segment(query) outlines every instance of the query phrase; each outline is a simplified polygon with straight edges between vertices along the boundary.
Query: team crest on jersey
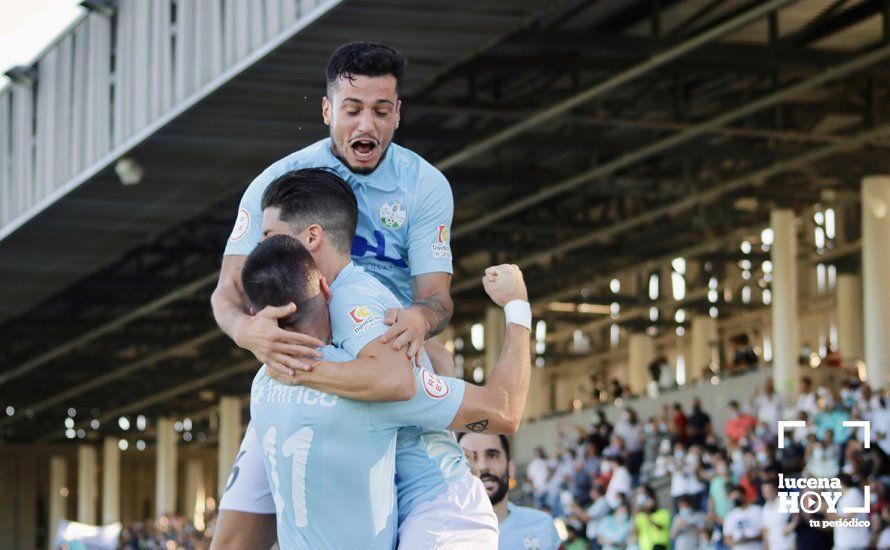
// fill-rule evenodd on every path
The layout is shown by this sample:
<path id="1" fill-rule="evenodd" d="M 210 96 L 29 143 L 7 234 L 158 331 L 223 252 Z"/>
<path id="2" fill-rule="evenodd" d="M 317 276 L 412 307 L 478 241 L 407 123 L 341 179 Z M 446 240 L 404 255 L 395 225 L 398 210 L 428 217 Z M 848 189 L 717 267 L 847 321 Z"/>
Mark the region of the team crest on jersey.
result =
<path id="1" fill-rule="evenodd" d="M 422 370 L 421 376 L 423 385 L 425 391 L 431 398 L 440 399 L 444 397 L 449 393 L 450 389 L 446 381 L 434 374 L 426 370 Z"/>
<path id="2" fill-rule="evenodd" d="M 542 546 L 539 540 L 536 536 L 532 534 L 528 534 L 523 537 L 523 545 L 525 550 L 541 550 Z"/>
<path id="3" fill-rule="evenodd" d="M 371 327 L 377 322 L 382 320 L 381 316 L 373 313 L 371 309 L 366 306 L 359 306 L 352 309 L 347 313 L 354 325 L 353 330 L 356 335 L 363 333 Z"/>
<path id="4" fill-rule="evenodd" d="M 392 230 L 396 230 L 402 227 L 406 221 L 408 213 L 406 207 L 402 202 L 393 200 L 383 203 L 380 207 L 378 212 L 380 223 L 386 228 Z"/>
<path id="5" fill-rule="evenodd" d="M 238 241 L 246 234 L 250 227 L 250 215 L 247 209 L 241 208 L 238 213 L 234 227 L 230 237 L 230 241 Z"/>

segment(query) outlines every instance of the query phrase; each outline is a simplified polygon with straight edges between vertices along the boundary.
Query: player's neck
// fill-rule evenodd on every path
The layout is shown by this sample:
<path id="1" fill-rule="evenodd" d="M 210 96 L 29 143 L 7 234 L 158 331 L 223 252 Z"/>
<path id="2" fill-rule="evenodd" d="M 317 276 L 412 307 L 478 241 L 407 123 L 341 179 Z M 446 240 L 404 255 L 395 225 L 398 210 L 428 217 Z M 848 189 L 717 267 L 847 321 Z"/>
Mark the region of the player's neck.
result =
<path id="1" fill-rule="evenodd" d="M 351 262 L 350 256 L 343 256 L 333 252 L 329 254 L 318 255 L 314 258 L 319 271 L 325 278 L 329 285 L 333 283 L 342 270 Z"/>
<path id="2" fill-rule="evenodd" d="M 506 519 L 509 514 L 508 503 L 508 498 L 506 497 L 498 503 L 493 506 L 494 511 L 498 519 L 498 523 L 501 524 Z"/>

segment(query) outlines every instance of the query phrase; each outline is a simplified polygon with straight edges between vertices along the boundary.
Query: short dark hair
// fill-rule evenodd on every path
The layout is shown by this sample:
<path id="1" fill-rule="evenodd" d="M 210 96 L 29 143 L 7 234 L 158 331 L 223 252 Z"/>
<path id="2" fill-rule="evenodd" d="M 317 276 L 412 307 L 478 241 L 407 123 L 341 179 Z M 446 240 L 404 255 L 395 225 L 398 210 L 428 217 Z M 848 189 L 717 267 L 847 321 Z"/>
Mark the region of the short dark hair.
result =
<path id="1" fill-rule="evenodd" d="M 285 235 L 275 235 L 259 243 L 246 259 L 241 275 L 244 291 L 251 306 L 257 311 L 269 306 L 275 307 L 293 303 L 297 305 L 297 317 L 313 310 L 306 304 L 320 293 L 320 274 L 310 253 L 298 240 Z M 283 320 L 282 325 L 294 323 L 295 317 Z"/>
<path id="2" fill-rule="evenodd" d="M 351 80 L 355 76 L 377 77 L 389 75 L 393 76 L 396 80 L 398 92 L 404 73 L 406 62 L 400 53 L 391 47 L 377 43 L 357 41 L 345 44 L 337 48 L 331 55 L 326 65 L 325 73 L 328 95 L 332 95 L 332 87 L 337 85 L 338 78 L 344 77 Z"/>
<path id="3" fill-rule="evenodd" d="M 511 461 L 510 446 L 509 439 L 503 434 L 497 434 L 505 454 L 507 462 Z M 459 443 L 462 438 L 471 432 L 457 432 L 457 440 Z"/>
<path id="4" fill-rule="evenodd" d="M 358 212 L 357 200 L 354 193 L 347 183 L 338 175 L 330 170 L 322 168 L 297 169 L 286 173 L 275 180 L 267 187 L 263 195 L 261 204 L 262 208 L 279 207 L 281 220 L 289 224 L 295 232 L 299 233 L 312 224 L 319 224 L 329 236 L 336 249 L 343 254 L 349 255 L 357 224 Z"/>

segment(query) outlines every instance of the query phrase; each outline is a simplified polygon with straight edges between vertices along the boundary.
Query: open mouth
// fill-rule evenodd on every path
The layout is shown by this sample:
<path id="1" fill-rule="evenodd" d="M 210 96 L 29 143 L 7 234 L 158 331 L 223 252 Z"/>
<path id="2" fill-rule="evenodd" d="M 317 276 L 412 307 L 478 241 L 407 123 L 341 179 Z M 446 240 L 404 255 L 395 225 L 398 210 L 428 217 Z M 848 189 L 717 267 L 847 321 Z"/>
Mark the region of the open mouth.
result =
<path id="1" fill-rule="evenodd" d="M 372 139 L 359 139 L 352 141 L 351 146 L 353 151 L 353 155 L 359 160 L 365 161 L 373 159 L 374 153 L 378 146 L 376 141 Z"/>

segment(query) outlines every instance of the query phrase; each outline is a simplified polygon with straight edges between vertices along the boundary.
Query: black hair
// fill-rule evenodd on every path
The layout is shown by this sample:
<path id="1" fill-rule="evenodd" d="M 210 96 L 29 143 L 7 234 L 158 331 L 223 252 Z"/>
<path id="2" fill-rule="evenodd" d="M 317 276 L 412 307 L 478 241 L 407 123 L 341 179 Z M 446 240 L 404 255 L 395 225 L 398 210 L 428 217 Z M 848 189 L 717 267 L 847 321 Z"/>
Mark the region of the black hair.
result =
<path id="1" fill-rule="evenodd" d="M 261 204 L 262 208 L 275 207 L 280 208 L 280 219 L 289 224 L 295 233 L 301 232 L 310 225 L 319 224 L 328 235 L 332 243 L 341 254 L 349 255 L 356 228 L 358 216 L 357 200 L 353 191 L 341 177 L 332 171 L 324 168 L 310 168 L 290 171 L 273 181 L 266 189 L 263 195 Z"/>
<path id="2" fill-rule="evenodd" d="M 509 440 L 504 434 L 497 434 L 500 441 L 506 457 L 507 462 L 511 461 L 510 446 Z M 457 441 L 459 442 L 463 437 L 470 432 L 457 432 Z"/>
<path id="3" fill-rule="evenodd" d="M 278 307 L 291 303 L 297 304 L 297 316 L 310 312 L 312 308 L 308 306 L 308 302 L 320 293 L 320 275 L 312 256 L 300 242 L 286 235 L 275 235 L 264 240 L 258 244 L 246 259 L 241 275 L 245 295 L 256 312 L 268 306 Z M 294 320 L 284 319 L 282 325 L 292 324 Z"/>
<path id="4" fill-rule="evenodd" d="M 344 77 L 350 80 L 355 76 L 378 77 L 390 75 L 396 79 L 396 87 L 397 93 L 404 74 L 406 62 L 402 55 L 391 47 L 377 43 L 357 41 L 345 44 L 337 48 L 331 55 L 325 67 L 326 82 L 329 96 L 333 94 L 333 90 L 339 78 Z"/>

